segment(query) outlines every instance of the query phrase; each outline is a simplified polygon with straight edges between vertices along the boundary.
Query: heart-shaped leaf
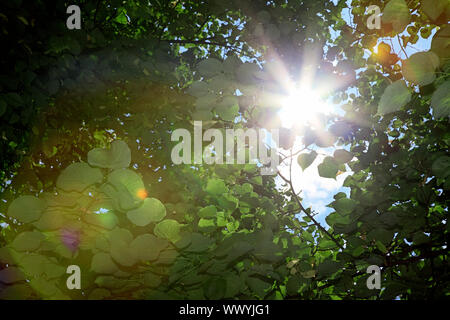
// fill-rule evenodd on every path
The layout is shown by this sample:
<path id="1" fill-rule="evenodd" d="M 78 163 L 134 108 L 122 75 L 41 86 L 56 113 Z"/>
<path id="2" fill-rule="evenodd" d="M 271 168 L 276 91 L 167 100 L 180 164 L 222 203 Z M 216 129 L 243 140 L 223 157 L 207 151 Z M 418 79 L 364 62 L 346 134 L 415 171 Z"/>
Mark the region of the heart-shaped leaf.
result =
<path id="1" fill-rule="evenodd" d="M 100 183 L 103 179 L 103 176 L 100 169 L 91 167 L 86 163 L 80 162 L 78 163 L 74 163 L 70 165 L 65 169 L 62 172 L 58 178 L 56 184 L 57 187 L 65 191 L 75 191 L 80 192 L 92 185 L 96 183 Z"/>
<path id="2" fill-rule="evenodd" d="M 143 204 L 138 208 L 127 212 L 127 216 L 129 220 L 133 223 L 138 226 L 145 226 L 152 222 L 158 222 L 162 220 L 166 215 L 166 209 L 164 205 L 157 199 L 153 198 L 146 198 Z"/>
<path id="3" fill-rule="evenodd" d="M 326 157 L 323 161 L 318 167 L 318 171 L 320 176 L 326 178 L 330 178 L 335 179 L 337 173 L 339 169 L 339 164 L 331 157 Z"/>
<path id="4" fill-rule="evenodd" d="M 181 225 L 175 220 L 171 219 L 167 219 L 160 222 L 155 226 L 154 230 L 154 234 L 159 237 L 170 241 L 173 243 L 177 242 L 181 237 L 180 236 L 180 231 Z"/>
<path id="5" fill-rule="evenodd" d="M 311 165 L 316 158 L 317 157 L 317 153 L 314 151 L 313 151 L 309 153 L 303 153 L 298 156 L 297 161 L 303 171 Z"/>
<path id="6" fill-rule="evenodd" d="M 128 146 L 124 141 L 119 140 L 112 143 L 110 149 L 95 148 L 88 152 L 88 162 L 91 166 L 105 168 L 114 169 L 125 168 L 129 166 L 131 161 L 131 152 Z"/>
<path id="7" fill-rule="evenodd" d="M 25 223 L 29 223 L 37 220 L 41 217 L 42 213 L 46 206 L 45 202 L 35 197 L 28 195 L 24 195 L 26 196 L 21 196 L 14 200 L 9 207 L 7 213 L 9 217 L 16 219 L 21 222 Z"/>
<path id="8" fill-rule="evenodd" d="M 384 92 L 380 100 L 378 108 L 378 114 L 383 115 L 398 111 L 405 105 L 410 101 L 412 96 L 410 91 L 403 80 L 398 80 L 387 87 Z"/>
<path id="9" fill-rule="evenodd" d="M 409 23 L 411 18 L 410 11 L 405 1 L 403 0 L 390 0 L 383 10 L 382 21 L 385 24 L 392 24 L 393 30 L 397 33 L 401 33 L 406 27 Z"/>
<path id="10" fill-rule="evenodd" d="M 334 159 L 340 164 L 343 164 L 348 162 L 353 158 L 353 154 L 352 153 L 348 151 L 343 149 L 338 149 L 340 150 L 336 150 L 333 155 Z"/>
<path id="11" fill-rule="evenodd" d="M 415 84 L 420 86 L 424 86 L 432 83 L 436 78 L 435 71 L 439 64 L 439 59 L 437 55 L 431 51 L 427 52 L 419 52 L 412 55 L 407 59 L 403 61 L 402 66 L 402 73 L 405 79 Z"/>

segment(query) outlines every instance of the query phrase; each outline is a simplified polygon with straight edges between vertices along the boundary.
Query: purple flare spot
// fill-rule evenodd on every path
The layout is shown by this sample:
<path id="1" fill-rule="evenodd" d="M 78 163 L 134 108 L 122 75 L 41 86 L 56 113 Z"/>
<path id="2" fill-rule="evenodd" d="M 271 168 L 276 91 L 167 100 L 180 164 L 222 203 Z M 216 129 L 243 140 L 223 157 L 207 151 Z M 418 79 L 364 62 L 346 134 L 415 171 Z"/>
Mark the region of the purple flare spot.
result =
<path id="1" fill-rule="evenodd" d="M 80 234 L 78 231 L 66 229 L 62 229 L 61 232 L 61 240 L 62 242 L 70 251 L 75 252 L 78 248 L 78 246 L 80 242 Z"/>

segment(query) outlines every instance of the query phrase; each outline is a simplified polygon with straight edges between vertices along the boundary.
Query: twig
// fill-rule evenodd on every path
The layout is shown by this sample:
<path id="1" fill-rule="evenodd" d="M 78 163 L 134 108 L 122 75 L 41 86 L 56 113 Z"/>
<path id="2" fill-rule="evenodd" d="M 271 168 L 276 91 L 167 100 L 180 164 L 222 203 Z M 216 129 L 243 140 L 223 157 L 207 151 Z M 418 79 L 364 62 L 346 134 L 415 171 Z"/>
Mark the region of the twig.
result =
<path id="1" fill-rule="evenodd" d="M 278 171 L 278 175 L 286 182 L 290 185 L 290 188 L 294 198 L 296 201 L 299 207 L 313 222 L 319 229 L 329 237 L 332 241 L 336 243 L 336 244 L 340 249 L 344 250 L 344 247 L 340 244 L 338 240 L 333 237 L 321 224 L 317 222 L 314 218 L 303 206 L 297 196 L 293 187 L 292 181 L 287 179 Z"/>
<path id="2" fill-rule="evenodd" d="M 401 43 L 399 36 L 400 35 L 397 35 L 397 39 L 400 46 L 400 47 L 405 55 L 406 59 L 408 59 L 408 56 L 404 48 Z"/>

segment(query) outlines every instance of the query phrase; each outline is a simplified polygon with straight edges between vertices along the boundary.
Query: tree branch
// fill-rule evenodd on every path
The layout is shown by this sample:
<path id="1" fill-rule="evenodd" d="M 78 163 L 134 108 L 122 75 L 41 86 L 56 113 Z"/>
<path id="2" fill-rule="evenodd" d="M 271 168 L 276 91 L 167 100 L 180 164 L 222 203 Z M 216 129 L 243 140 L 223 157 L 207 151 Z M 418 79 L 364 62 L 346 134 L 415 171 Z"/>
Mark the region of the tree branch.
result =
<path id="1" fill-rule="evenodd" d="M 321 224 L 316 221 L 312 215 L 308 212 L 306 210 L 303 206 L 295 193 L 295 191 L 293 187 L 292 181 L 287 179 L 278 171 L 278 175 L 286 182 L 290 185 L 291 192 L 299 207 L 313 222 L 319 229 L 329 237 L 332 241 L 336 243 L 336 244 L 340 249 L 344 250 L 344 247 L 340 244 L 338 240 L 333 237 Z"/>

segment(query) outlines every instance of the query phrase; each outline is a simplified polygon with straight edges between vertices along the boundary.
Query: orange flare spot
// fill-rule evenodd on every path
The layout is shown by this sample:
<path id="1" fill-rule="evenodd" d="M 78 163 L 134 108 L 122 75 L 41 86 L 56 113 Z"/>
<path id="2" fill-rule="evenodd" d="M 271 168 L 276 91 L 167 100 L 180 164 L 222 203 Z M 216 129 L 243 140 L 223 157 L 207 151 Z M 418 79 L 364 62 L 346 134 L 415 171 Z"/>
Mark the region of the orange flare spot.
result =
<path id="1" fill-rule="evenodd" d="M 137 191 L 137 195 L 140 199 L 144 200 L 146 198 L 148 194 L 146 190 L 144 189 L 140 189 Z"/>

